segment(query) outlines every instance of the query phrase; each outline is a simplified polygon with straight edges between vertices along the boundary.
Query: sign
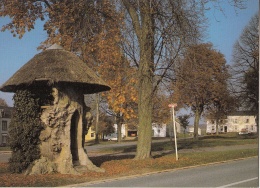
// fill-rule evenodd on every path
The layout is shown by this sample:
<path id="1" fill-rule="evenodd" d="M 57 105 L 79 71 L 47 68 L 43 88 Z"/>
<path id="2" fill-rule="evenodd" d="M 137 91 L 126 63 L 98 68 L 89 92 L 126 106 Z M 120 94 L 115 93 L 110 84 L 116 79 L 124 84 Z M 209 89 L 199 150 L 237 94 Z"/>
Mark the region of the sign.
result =
<path id="1" fill-rule="evenodd" d="M 177 107 L 177 103 L 173 103 L 168 105 L 171 109 L 172 107 L 172 113 L 173 127 L 174 133 L 175 147 L 176 159 L 178 162 L 178 153 L 177 146 L 177 142 L 176 133 L 177 135 L 176 131 L 175 118 L 174 111 L 174 107 Z"/>
<path id="2" fill-rule="evenodd" d="M 177 103 L 172 103 L 174 104 L 169 104 L 168 107 L 172 108 L 177 107 Z"/>

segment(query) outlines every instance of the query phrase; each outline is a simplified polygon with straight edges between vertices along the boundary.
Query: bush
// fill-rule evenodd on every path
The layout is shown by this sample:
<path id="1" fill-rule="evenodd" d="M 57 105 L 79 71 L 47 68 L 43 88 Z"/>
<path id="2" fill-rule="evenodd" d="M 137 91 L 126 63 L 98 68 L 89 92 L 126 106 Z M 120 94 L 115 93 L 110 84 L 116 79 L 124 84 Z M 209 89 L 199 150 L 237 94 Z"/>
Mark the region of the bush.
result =
<path id="1" fill-rule="evenodd" d="M 43 126 L 40 120 L 40 106 L 38 102 L 40 98 L 37 98 L 37 95 L 27 90 L 20 90 L 16 92 L 13 98 L 14 100 L 14 106 L 15 110 L 12 117 L 9 129 L 10 139 L 10 147 L 12 151 L 12 155 L 9 161 L 9 168 L 11 172 L 16 173 L 20 173 L 27 169 L 28 166 L 35 160 L 40 158 L 40 152 L 39 145 L 40 141 L 39 139 L 40 133 L 43 128 Z"/>

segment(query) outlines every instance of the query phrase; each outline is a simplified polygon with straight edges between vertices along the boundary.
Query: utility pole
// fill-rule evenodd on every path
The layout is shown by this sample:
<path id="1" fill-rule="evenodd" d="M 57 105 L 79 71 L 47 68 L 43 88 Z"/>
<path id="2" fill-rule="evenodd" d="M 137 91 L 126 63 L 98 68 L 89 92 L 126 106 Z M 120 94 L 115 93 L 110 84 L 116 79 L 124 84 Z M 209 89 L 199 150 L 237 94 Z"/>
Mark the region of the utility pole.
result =
<path id="1" fill-rule="evenodd" d="M 177 142 L 176 133 L 177 135 L 176 131 L 175 116 L 174 107 L 178 106 L 177 105 L 175 102 L 174 104 L 170 104 L 168 105 L 172 110 L 172 117 L 173 123 L 174 135 L 175 147 L 176 159 L 178 162 L 178 155 L 177 146 Z"/>
<path id="2" fill-rule="evenodd" d="M 99 136 L 98 132 L 99 132 L 98 128 L 99 122 L 99 93 L 97 93 L 96 96 L 96 118 L 95 133 L 95 143 L 98 144 L 99 144 Z"/>

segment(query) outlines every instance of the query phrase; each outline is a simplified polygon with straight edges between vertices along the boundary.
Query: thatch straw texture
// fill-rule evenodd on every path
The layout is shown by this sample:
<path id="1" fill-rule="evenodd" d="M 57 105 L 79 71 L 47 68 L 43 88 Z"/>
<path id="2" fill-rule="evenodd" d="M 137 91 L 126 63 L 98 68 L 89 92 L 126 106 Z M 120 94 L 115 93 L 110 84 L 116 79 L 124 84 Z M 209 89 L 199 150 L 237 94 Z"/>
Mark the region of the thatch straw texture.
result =
<path id="1" fill-rule="evenodd" d="M 31 87 L 41 87 L 46 85 L 50 86 L 54 84 L 60 84 L 64 86 L 69 84 L 76 87 L 82 91 L 86 94 L 109 90 L 110 88 L 103 80 L 82 61 L 74 54 L 70 52 L 66 51 L 62 49 L 48 49 L 36 55 L 27 63 L 22 67 L 8 80 L 0 87 L 0 90 L 6 92 L 14 92 L 19 89 Z"/>

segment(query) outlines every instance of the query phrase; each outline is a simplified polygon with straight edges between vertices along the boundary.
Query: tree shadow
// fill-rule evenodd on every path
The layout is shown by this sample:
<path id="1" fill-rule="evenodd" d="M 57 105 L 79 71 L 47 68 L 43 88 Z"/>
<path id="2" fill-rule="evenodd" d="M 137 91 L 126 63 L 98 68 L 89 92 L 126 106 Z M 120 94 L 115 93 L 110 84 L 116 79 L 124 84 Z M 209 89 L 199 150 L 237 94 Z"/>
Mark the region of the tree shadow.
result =
<path id="1" fill-rule="evenodd" d="M 105 162 L 111 161 L 114 160 L 121 160 L 128 159 L 132 159 L 136 156 L 133 154 L 124 154 L 126 155 L 120 154 L 121 155 L 115 154 L 111 154 L 107 155 L 97 156 L 89 157 L 90 159 L 93 163 L 94 164 L 98 167 L 99 167 Z"/>

